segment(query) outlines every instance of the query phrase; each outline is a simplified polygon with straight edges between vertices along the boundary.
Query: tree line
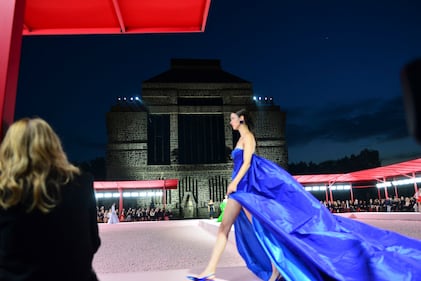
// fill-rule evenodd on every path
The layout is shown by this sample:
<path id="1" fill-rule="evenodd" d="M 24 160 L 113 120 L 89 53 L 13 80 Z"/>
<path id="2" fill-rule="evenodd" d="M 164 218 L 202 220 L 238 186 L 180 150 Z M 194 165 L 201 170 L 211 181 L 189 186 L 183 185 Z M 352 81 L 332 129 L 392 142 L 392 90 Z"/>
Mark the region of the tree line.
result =
<path id="1" fill-rule="evenodd" d="M 307 162 L 289 163 L 288 166 L 288 172 L 294 175 L 322 174 L 341 173 L 347 173 L 367 169 L 379 167 L 381 166 L 381 162 L 379 156 L 379 152 L 375 150 L 364 149 L 357 155 L 352 154 L 351 156 L 347 156 L 340 159 L 324 161 L 317 164 L 313 162 L 305 163 Z"/>

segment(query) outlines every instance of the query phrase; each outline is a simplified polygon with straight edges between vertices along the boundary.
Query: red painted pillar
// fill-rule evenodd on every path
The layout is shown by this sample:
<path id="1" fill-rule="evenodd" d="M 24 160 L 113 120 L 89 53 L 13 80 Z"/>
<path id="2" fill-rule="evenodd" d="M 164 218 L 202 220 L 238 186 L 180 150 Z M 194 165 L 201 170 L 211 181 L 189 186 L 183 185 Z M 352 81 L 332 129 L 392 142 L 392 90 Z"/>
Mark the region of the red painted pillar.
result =
<path id="1" fill-rule="evenodd" d="M 123 189 L 120 187 L 118 187 L 119 197 L 119 213 L 118 215 L 120 219 L 120 215 L 123 209 Z"/>
<path id="2" fill-rule="evenodd" d="M 24 22 L 25 0 L 2 0 L 0 3 L 0 115 L 1 117 L 0 130 L 1 139 L 8 126 L 12 123 L 14 119 L 16 97 L 19 69 L 21 53 L 22 33 Z"/>
<path id="3" fill-rule="evenodd" d="M 328 193 L 328 189 L 326 186 L 325 192 L 326 202 L 330 201 L 329 200 Z"/>
<path id="4" fill-rule="evenodd" d="M 330 200 L 331 203 L 333 203 L 333 196 L 331 186 L 329 185 Z"/>
<path id="5" fill-rule="evenodd" d="M 351 202 L 355 201 L 354 200 L 354 199 L 352 187 L 350 188 Z"/>
<path id="6" fill-rule="evenodd" d="M 162 199 L 163 207 L 166 208 L 166 180 L 164 180 L 162 192 L 163 192 L 162 197 Z"/>

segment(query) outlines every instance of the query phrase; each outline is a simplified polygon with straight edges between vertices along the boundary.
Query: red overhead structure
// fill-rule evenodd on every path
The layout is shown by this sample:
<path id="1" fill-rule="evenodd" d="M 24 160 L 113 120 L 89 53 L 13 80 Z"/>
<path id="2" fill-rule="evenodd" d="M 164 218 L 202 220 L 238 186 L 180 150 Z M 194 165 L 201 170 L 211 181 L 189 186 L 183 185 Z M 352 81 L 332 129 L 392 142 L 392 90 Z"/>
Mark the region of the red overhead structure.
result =
<path id="1" fill-rule="evenodd" d="M 23 35 L 46 35 L 69 34 L 118 34 L 151 33 L 200 32 L 204 31 L 210 4 L 210 0 L 70 0 L 26 0 L 26 5 L 23 30 Z"/>
<path id="2" fill-rule="evenodd" d="M 390 165 L 369 169 L 343 174 L 328 174 L 306 175 L 298 175 L 294 176 L 296 180 L 302 184 L 313 185 L 324 185 L 326 188 L 326 201 L 332 201 L 333 201 L 332 186 L 336 183 L 349 183 L 369 181 L 386 182 L 387 179 L 401 177 L 415 179 L 417 173 L 421 173 L 421 158 L 411 160 Z M 358 188 L 358 186 L 351 186 L 350 190 L 351 194 L 351 198 L 353 201 L 353 193 L 352 188 Z M 418 186 L 414 180 L 414 192 L 418 192 Z M 388 191 L 386 187 L 384 187 L 386 199 L 388 196 Z M 395 185 L 395 196 L 398 196 L 397 188 Z M 380 199 L 380 191 L 378 191 L 379 197 Z M 330 200 L 328 198 L 330 194 Z"/>
<path id="3" fill-rule="evenodd" d="M 177 189 L 178 179 L 167 179 L 163 180 L 151 180 L 129 181 L 94 181 L 94 188 L 96 191 L 105 190 L 116 190 L 144 189 L 159 189 L 163 190 L 172 189 Z"/>
<path id="4" fill-rule="evenodd" d="M 116 190 L 119 194 L 119 210 L 123 210 L 123 191 L 127 191 L 135 189 L 137 190 L 144 189 L 158 189 L 163 191 L 162 200 L 165 207 L 166 203 L 166 197 L 165 190 L 172 189 L 177 189 L 178 183 L 178 179 L 167 179 L 163 180 L 152 180 L 130 181 L 94 181 L 94 187 L 95 191 Z"/>
<path id="5" fill-rule="evenodd" d="M 70 35 L 93 34 L 129 34 L 152 33 L 181 33 L 204 32 L 211 0 L 0 0 L 0 115 L 2 119 L 0 125 L 0 138 L 6 127 L 13 122 L 19 69 L 22 35 Z"/>
<path id="6" fill-rule="evenodd" d="M 416 173 L 421 172 L 421 158 L 416 159 L 398 163 L 380 167 L 358 171 L 344 174 L 329 174 L 307 175 L 298 175 L 294 176 L 300 184 L 321 183 L 350 182 L 373 181 L 371 180 L 383 181 L 387 178 L 401 176 L 406 176 L 411 177 L 412 174 Z"/>
<path id="7" fill-rule="evenodd" d="M 358 171 L 347 174 L 354 182 L 358 181 L 377 180 L 381 181 L 386 178 L 402 176 L 408 176 L 413 173 L 421 172 L 421 158 L 416 159 L 407 161 L 380 167 Z"/>

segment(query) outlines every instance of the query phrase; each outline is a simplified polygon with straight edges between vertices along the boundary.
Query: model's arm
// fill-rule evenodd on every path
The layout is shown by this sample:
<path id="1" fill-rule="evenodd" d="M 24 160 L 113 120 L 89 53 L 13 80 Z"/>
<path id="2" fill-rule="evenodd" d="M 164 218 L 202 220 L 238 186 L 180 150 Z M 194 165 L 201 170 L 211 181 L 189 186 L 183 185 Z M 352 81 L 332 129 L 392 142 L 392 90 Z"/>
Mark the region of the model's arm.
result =
<path id="1" fill-rule="evenodd" d="M 244 176 L 250 167 L 251 163 L 252 156 L 255 150 L 255 140 L 252 134 L 250 134 L 245 137 L 244 141 L 243 156 L 243 163 L 240 168 L 237 174 L 230 184 L 229 185 L 227 190 L 227 194 L 229 194 L 236 191 L 237 187 L 237 186 L 240 181 Z"/>

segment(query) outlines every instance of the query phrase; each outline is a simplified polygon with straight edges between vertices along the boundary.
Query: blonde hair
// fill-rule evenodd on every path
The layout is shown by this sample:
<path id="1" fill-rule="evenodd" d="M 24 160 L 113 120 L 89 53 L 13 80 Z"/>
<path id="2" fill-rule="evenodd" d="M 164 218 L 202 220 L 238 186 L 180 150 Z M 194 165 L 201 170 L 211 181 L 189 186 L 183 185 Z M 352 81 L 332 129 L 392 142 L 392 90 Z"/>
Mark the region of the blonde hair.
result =
<path id="1" fill-rule="evenodd" d="M 80 170 L 69 162 L 63 149 L 59 138 L 47 122 L 40 118 L 24 118 L 17 121 L 10 126 L 0 146 L 0 207 L 6 209 L 22 203 L 26 208 L 27 213 L 37 209 L 44 213 L 50 212 L 57 204 L 60 199 L 60 188 L 74 178 L 75 174 L 80 174 Z"/>

